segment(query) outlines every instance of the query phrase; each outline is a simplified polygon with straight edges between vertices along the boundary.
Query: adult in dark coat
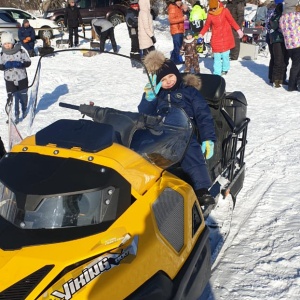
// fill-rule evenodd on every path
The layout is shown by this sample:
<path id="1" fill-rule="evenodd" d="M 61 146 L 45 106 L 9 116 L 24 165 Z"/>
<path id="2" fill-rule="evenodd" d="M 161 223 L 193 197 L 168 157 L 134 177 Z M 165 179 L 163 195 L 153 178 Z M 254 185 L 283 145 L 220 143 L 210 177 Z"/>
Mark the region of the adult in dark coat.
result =
<path id="1" fill-rule="evenodd" d="M 78 46 L 79 41 L 78 30 L 79 25 L 84 23 L 83 22 L 79 9 L 75 4 L 75 0 L 68 0 L 68 5 L 65 10 L 64 20 L 64 24 L 67 28 L 68 26 L 69 34 L 69 47 Z M 74 43 L 73 45 L 73 34 L 75 36 Z"/>
<path id="2" fill-rule="evenodd" d="M 241 28 L 242 28 L 244 20 L 244 12 L 245 4 L 246 6 L 245 0 L 228 0 L 226 7 L 230 12 L 236 22 L 239 26 Z M 240 39 L 238 34 L 233 28 L 232 31 L 234 37 L 235 43 L 235 47 L 230 50 L 230 59 L 233 60 L 237 60 L 239 56 L 240 48 Z"/>
<path id="3" fill-rule="evenodd" d="M 125 18 L 129 34 L 129 36 L 131 40 L 131 48 L 130 57 L 136 60 L 140 60 L 140 51 L 139 47 L 138 30 L 138 21 L 139 7 L 138 0 L 131 0 L 130 2 L 130 6 L 127 11 Z M 133 61 L 132 63 L 133 67 L 137 66 Z"/>
<path id="4" fill-rule="evenodd" d="M 278 2 L 278 0 L 275 1 L 278 3 L 272 16 L 269 21 L 270 31 L 269 35 L 270 43 L 270 47 L 272 48 L 273 56 L 273 65 L 271 77 L 271 80 L 276 88 L 281 87 L 285 78 L 286 78 L 286 74 L 289 57 L 287 50 L 285 46 L 284 39 L 283 35 L 279 26 L 279 21 L 283 11 L 283 4 Z"/>
<path id="5" fill-rule="evenodd" d="M 31 27 L 28 20 L 24 18 L 22 27 L 19 28 L 18 33 L 18 37 L 22 45 L 27 51 L 30 57 L 31 57 L 35 56 L 34 48 L 35 38 L 35 32 L 33 28 L 34 27 Z"/>

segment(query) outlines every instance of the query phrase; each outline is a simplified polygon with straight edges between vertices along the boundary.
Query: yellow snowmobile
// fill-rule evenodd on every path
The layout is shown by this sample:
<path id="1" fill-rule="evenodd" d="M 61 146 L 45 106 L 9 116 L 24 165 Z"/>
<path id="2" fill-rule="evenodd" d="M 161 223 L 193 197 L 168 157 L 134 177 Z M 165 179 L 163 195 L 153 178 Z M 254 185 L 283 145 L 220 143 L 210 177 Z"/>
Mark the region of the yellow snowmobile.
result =
<path id="1" fill-rule="evenodd" d="M 59 119 L 17 143 L 0 161 L 0 299 L 20 300 L 25 299 L 66 299 L 125 299 L 129 300 L 164 299 L 198 299 L 208 282 L 211 271 L 211 250 L 208 227 L 204 221 L 213 207 L 204 209 L 200 207 L 191 185 L 181 177 L 178 166 L 193 133 L 192 123 L 183 111 L 173 106 L 161 116 L 156 117 L 107 107 L 80 104 L 64 101 L 59 106 L 74 109 L 93 119 Z M 248 120 L 245 115 L 246 102 L 241 93 L 225 94 L 225 79 L 212 75 L 198 75 L 210 83 L 211 89 L 202 91 L 209 102 L 216 120 L 216 128 L 220 141 L 216 149 L 216 157 L 209 165 L 213 182 L 211 193 L 215 196 L 231 193 L 234 199 L 243 185 L 244 173 L 244 155 Z M 39 118 L 37 87 L 33 85 L 32 90 L 30 123 Z M 18 132 L 22 132 L 22 122 L 19 122 Z M 97 59 L 105 59 L 103 52 Z M 121 59 L 116 54 L 113 59 Z M 70 55 L 67 51 L 61 55 Z"/>

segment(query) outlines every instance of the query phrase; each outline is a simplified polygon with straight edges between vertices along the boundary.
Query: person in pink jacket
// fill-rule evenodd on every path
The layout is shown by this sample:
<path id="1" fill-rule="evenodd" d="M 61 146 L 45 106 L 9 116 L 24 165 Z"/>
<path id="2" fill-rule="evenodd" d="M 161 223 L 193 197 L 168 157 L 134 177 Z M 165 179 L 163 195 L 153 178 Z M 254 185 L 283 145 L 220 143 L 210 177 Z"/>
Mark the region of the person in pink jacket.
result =
<path id="1" fill-rule="evenodd" d="M 214 56 L 213 74 L 220 75 L 226 75 L 229 70 L 230 66 L 230 57 L 229 59 L 230 49 L 235 48 L 235 43 L 234 38 L 232 32 L 232 28 L 237 31 L 240 38 L 243 38 L 243 33 L 239 26 L 233 18 L 231 14 L 228 9 L 223 7 L 217 0 L 209 0 L 209 10 L 207 19 L 205 24 L 202 30 L 200 31 L 199 38 L 203 38 L 203 34 L 204 35 L 210 27 L 212 32 L 211 41 L 211 45 Z"/>
<path id="2" fill-rule="evenodd" d="M 138 33 L 139 45 L 140 49 L 142 52 L 142 56 L 145 56 L 147 54 L 151 51 L 155 50 L 155 48 L 154 44 L 156 43 L 156 39 L 154 35 L 153 20 L 151 13 L 150 2 L 150 0 L 139 0 L 139 5 L 140 9 L 138 17 Z"/>

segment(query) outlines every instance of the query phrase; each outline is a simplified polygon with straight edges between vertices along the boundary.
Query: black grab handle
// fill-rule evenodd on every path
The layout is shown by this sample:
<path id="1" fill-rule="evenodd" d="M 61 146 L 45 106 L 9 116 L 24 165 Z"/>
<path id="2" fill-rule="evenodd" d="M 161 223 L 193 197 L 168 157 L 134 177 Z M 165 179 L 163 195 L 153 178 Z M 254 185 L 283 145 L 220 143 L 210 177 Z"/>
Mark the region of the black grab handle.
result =
<path id="1" fill-rule="evenodd" d="M 60 102 L 59 101 L 59 106 L 61 107 L 77 110 L 79 110 L 79 106 L 71 104 Z"/>

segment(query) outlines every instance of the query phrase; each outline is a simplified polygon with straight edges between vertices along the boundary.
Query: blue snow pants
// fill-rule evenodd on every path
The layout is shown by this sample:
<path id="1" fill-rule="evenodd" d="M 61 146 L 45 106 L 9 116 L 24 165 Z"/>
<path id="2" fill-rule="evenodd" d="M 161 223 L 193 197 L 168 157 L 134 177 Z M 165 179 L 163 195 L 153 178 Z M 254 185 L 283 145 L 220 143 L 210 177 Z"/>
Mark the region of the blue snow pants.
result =
<path id="1" fill-rule="evenodd" d="M 230 60 L 229 58 L 230 50 L 227 51 L 219 53 L 214 53 L 214 59 L 213 70 L 213 74 L 217 75 L 221 75 L 223 71 L 224 72 L 225 72 L 229 71 L 230 65 Z"/>
<path id="2" fill-rule="evenodd" d="M 172 35 L 173 43 L 173 50 L 172 50 L 170 59 L 176 64 L 178 64 L 182 63 L 182 58 L 180 55 L 180 49 L 182 45 L 183 41 L 183 34 L 179 33 L 177 34 Z"/>
<path id="3" fill-rule="evenodd" d="M 181 163 L 182 170 L 189 175 L 192 181 L 194 190 L 197 190 L 203 188 L 208 188 L 212 185 L 204 157 L 202 153 L 201 146 L 197 140 L 195 135 L 193 136 L 189 146 Z"/>

